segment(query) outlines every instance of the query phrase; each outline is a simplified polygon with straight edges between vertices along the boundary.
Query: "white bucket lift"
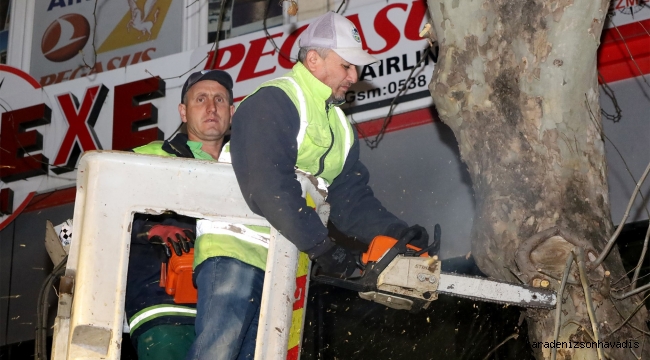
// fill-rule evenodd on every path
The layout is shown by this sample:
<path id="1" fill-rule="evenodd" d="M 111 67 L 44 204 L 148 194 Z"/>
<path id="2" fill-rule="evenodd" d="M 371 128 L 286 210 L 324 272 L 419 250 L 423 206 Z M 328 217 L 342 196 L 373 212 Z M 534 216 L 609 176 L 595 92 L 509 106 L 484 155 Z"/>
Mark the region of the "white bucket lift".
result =
<path id="1" fill-rule="evenodd" d="M 214 162 L 108 151 L 93 151 L 84 154 L 78 166 L 77 187 L 73 224 L 74 241 L 71 246 L 65 275 L 62 280 L 54 332 L 52 359 L 119 359 L 124 317 L 124 307 L 131 235 L 131 222 L 135 213 L 149 213 L 158 214 L 168 210 L 187 216 L 250 225 L 270 226 L 266 220 L 250 211 L 242 196 L 231 166 Z M 298 252 L 294 245 L 272 228 L 261 307 L 255 359 L 281 360 L 298 358 L 306 304 L 309 263 L 305 255 Z M 303 196 L 310 194 L 324 223 L 329 215 L 329 206 L 322 195 L 305 176 L 297 175 L 303 187 Z"/>

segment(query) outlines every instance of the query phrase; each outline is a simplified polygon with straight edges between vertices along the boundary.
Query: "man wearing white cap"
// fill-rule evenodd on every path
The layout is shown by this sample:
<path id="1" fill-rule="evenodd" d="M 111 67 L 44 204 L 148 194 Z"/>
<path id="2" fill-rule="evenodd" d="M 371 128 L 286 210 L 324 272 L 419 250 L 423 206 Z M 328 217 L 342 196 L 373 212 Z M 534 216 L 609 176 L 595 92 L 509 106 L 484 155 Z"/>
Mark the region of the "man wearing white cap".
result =
<path id="1" fill-rule="evenodd" d="M 289 240 L 318 264 L 323 272 L 349 278 L 356 268 L 355 257 L 331 238 L 314 210 L 306 205 L 301 195 L 301 187 L 295 176 L 296 169 L 313 175 L 326 183 L 328 190 L 327 200 L 331 207 L 330 221 L 345 234 L 367 243 L 379 234 L 400 238 L 409 230 L 414 235 L 412 243 L 424 247 L 428 244 L 428 234 L 423 227 L 416 225 L 411 227 L 384 208 L 368 186 L 369 175 L 367 169 L 359 160 L 359 143 L 356 132 L 338 106 L 344 102 L 346 92 L 358 79 L 356 66 L 366 65 L 379 61 L 363 50 L 359 33 L 351 21 L 333 11 L 315 19 L 300 36 L 298 62 L 285 76 L 264 83 L 241 103 L 233 117 L 231 146 L 232 162 L 242 193 L 252 211 L 263 216 Z"/>

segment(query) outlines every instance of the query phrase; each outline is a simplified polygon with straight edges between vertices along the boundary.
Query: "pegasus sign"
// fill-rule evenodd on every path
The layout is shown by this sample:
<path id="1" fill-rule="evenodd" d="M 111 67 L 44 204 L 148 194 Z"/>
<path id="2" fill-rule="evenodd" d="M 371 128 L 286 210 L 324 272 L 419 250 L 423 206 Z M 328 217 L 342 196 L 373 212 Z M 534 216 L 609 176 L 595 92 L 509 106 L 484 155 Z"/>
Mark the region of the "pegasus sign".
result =
<path id="1" fill-rule="evenodd" d="M 44 86 L 92 75 L 176 53 L 181 51 L 182 2 L 169 0 L 77 0 L 35 0 L 34 20 L 30 74 Z"/>

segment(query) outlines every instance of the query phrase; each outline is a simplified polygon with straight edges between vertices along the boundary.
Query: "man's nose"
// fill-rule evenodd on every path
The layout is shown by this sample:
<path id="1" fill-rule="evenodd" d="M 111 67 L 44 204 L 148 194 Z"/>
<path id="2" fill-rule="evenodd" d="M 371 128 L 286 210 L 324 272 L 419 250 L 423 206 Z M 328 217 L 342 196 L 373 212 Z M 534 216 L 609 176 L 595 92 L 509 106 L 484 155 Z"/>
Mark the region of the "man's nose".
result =
<path id="1" fill-rule="evenodd" d="M 214 101 L 208 101 L 207 104 L 207 110 L 209 113 L 216 112 L 217 104 L 217 100 L 215 99 L 212 100 Z"/>
<path id="2" fill-rule="evenodd" d="M 357 67 L 353 65 L 349 67 L 348 75 L 348 79 L 352 84 L 356 83 L 358 79 L 358 76 Z"/>

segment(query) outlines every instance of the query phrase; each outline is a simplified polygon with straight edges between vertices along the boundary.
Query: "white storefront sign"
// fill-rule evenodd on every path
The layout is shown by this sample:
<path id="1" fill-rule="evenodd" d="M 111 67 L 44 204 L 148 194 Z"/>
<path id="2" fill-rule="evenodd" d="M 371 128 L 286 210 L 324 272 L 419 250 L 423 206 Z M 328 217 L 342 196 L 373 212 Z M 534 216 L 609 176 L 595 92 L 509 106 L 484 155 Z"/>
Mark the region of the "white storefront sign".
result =
<path id="1" fill-rule="evenodd" d="M 0 145 L 9 152 L 3 155 L 0 170 L 3 193 L 13 193 L 13 207 L 3 210 L 2 225 L 35 192 L 41 193 L 75 185 L 76 167 L 80 152 L 97 149 L 125 149 L 171 136 L 180 124 L 177 108 L 180 98 L 180 89 L 189 72 L 211 67 L 213 63 L 209 54 L 212 44 L 145 62 L 139 61 L 110 71 L 108 64 L 118 65 L 126 55 L 111 53 L 112 58 L 102 60 L 103 72 L 77 66 L 81 61 L 80 56 L 68 61 L 79 61 L 72 66 L 38 66 L 39 61 L 48 61 L 43 54 L 33 53 L 31 74 L 9 66 L 0 66 L 0 75 L 5 83 L 0 89 L 2 106 L 1 115 Z M 415 70 L 413 79 L 406 84 L 405 79 L 421 58 L 428 42 L 417 36 L 425 21 L 426 6 L 423 0 L 388 3 L 383 2 L 353 9 L 350 14 L 344 14 L 356 24 L 368 50 L 381 61 L 377 64 L 359 68 L 360 80 L 346 96 L 351 103 L 345 106 L 357 122 L 385 116 L 389 104 L 401 87 L 407 87 L 402 101 L 394 113 L 430 106 L 431 102 L 426 86 L 433 68 L 433 61 L 427 56 Z M 219 54 L 213 67 L 227 70 L 235 80 L 234 97 L 239 100 L 259 86 L 263 81 L 277 77 L 289 71 L 294 63 L 278 55 L 263 30 L 243 36 L 221 41 Z M 304 22 L 269 29 L 270 37 L 282 51 L 294 59 L 298 51 L 297 37 L 309 23 Z M 69 17 L 64 20 L 55 20 L 64 15 L 52 14 L 35 27 L 34 35 L 45 31 L 55 21 L 63 32 L 67 22 L 84 22 L 78 17 Z M 51 11 L 87 7 L 86 1 L 51 0 L 39 5 Z M 131 19 L 125 2 L 100 2 L 106 9 L 119 3 L 120 21 Z M 100 47 L 118 26 L 112 23 L 103 34 L 98 31 L 96 45 Z M 66 81 L 55 81 L 48 86 L 53 74 L 73 79 Z M 65 37 L 72 41 L 76 37 L 74 30 Z M 51 57 L 56 55 L 56 43 L 49 53 Z M 145 6 L 145 1 L 135 1 L 136 6 Z M 163 38 L 163 25 L 156 41 Z M 128 47 L 111 51 L 133 51 Z M 84 48 L 84 56 L 93 52 Z"/>

